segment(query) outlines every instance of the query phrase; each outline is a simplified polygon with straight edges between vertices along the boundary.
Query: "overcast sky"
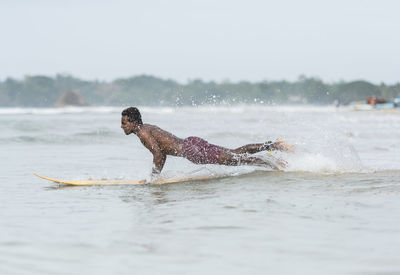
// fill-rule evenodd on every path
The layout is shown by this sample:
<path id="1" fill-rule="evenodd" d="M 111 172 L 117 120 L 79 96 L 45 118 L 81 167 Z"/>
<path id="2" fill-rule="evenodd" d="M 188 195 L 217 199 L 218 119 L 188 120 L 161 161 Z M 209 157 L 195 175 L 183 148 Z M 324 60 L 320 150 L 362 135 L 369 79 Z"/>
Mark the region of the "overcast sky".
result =
<path id="1" fill-rule="evenodd" d="M 400 81 L 400 0 L 334 0 L 330 1 L 314 0 L 289 1 L 249 0 L 238 1 L 228 0 L 145 0 L 135 1 L 113 0 L 71 0 L 67 1 L 53 0 L 0 0 L 0 80 L 8 77 L 21 78 L 25 75 L 46 75 L 53 76 L 59 72 L 90 80 L 109 80 L 141 74 L 149 74 L 182 82 L 196 78 L 219 81 L 228 80 L 234 81 L 247 80 L 251 81 L 272 80 L 296 80 L 299 75 L 315 76 L 327 81 L 364 79 L 377 83 L 384 82 L 392 84 Z"/>

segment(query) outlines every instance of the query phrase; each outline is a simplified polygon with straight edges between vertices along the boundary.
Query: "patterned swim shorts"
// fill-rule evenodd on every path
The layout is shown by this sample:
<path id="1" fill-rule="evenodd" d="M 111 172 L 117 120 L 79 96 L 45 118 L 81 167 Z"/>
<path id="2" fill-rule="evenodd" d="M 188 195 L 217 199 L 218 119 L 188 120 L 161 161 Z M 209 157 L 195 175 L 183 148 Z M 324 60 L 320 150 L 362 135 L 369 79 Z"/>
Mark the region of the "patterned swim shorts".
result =
<path id="1" fill-rule="evenodd" d="M 215 164 L 219 163 L 219 160 L 222 149 L 221 147 L 209 143 L 205 140 L 201 138 L 192 136 L 184 139 L 183 144 L 183 156 L 193 163 L 198 164 Z"/>

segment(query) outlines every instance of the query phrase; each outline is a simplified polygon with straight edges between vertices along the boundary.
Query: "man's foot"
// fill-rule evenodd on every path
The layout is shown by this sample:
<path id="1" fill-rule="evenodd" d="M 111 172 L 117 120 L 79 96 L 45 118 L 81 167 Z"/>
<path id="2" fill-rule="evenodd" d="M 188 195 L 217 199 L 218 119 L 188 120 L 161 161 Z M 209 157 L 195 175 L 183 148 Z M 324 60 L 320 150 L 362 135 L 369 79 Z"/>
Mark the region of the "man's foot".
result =
<path id="1" fill-rule="evenodd" d="M 278 165 L 283 168 L 286 168 L 288 164 L 285 160 L 281 159 L 278 159 L 277 162 Z"/>
<path id="2" fill-rule="evenodd" d="M 270 146 L 271 148 L 276 150 L 285 151 L 293 153 L 295 151 L 295 147 L 294 146 L 287 143 L 278 138 L 276 142 L 271 144 Z"/>

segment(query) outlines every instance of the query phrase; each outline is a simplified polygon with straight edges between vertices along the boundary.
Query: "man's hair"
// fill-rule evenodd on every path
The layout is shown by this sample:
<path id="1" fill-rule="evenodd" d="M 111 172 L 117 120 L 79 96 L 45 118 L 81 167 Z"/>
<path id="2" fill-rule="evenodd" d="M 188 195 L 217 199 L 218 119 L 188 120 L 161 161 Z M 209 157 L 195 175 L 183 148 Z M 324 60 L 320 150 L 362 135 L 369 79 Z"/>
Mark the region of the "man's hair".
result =
<path id="1" fill-rule="evenodd" d="M 130 107 L 122 111 L 122 116 L 126 116 L 128 117 L 128 121 L 133 122 L 135 121 L 139 123 L 137 124 L 143 124 L 141 117 L 141 115 L 139 111 L 136 107 Z"/>

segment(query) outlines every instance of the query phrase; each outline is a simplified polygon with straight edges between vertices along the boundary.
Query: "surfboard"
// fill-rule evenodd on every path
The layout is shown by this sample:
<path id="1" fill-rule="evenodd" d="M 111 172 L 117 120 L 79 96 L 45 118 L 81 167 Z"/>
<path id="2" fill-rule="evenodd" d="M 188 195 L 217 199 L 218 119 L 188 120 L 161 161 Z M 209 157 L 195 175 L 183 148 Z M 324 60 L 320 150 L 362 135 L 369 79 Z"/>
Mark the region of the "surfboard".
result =
<path id="1" fill-rule="evenodd" d="M 94 179 L 82 180 L 62 180 L 45 177 L 38 174 L 34 173 L 34 175 L 40 178 L 57 183 L 74 186 L 82 186 L 105 185 L 141 185 L 146 184 L 144 180 L 137 180 L 139 181 L 131 180 L 98 180 Z M 167 179 L 159 179 L 151 184 L 162 184 L 175 183 L 199 181 L 205 181 L 213 179 L 221 178 L 224 176 L 212 175 L 214 176 L 192 177 L 181 178 Z"/>

